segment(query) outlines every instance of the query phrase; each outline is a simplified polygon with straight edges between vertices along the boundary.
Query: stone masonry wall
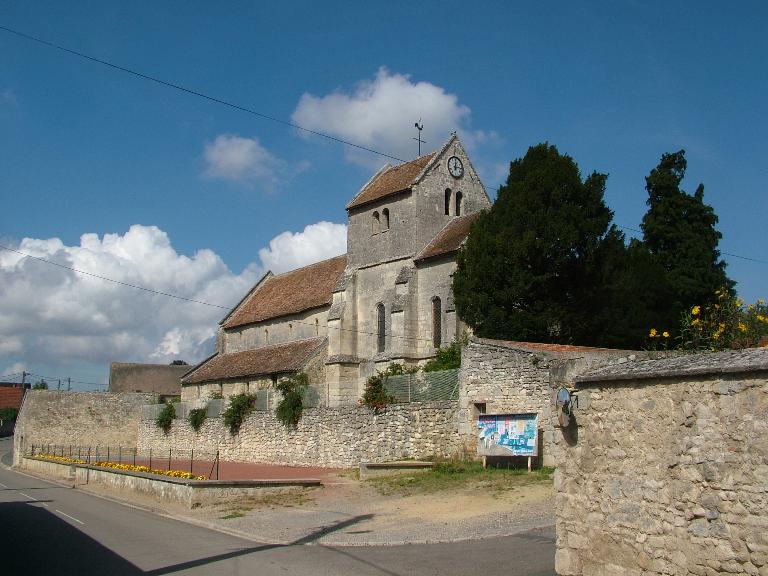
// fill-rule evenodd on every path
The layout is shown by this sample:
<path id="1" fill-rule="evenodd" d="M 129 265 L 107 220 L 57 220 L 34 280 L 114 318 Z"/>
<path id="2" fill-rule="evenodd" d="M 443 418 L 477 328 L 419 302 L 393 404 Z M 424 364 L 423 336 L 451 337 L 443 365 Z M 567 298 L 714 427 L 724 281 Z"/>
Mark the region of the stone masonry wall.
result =
<path id="1" fill-rule="evenodd" d="M 14 440 L 15 459 L 34 444 L 41 444 L 93 446 L 112 446 L 135 447 L 137 442 L 137 430 L 143 405 L 152 403 L 157 396 L 150 394 L 135 393 L 65 392 L 42 390 L 27 391 L 16 425 Z"/>
<path id="2" fill-rule="evenodd" d="M 585 375 L 579 385 L 580 407 L 576 414 L 576 425 L 566 431 L 569 440 L 564 461 L 556 473 L 557 503 L 557 573 L 565 575 L 709 575 L 726 573 L 768 576 L 768 349 L 742 353 L 732 352 L 637 363 L 648 372 L 632 371 Z M 673 363 L 677 372 L 668 369 Z"/>
<path id="3" fill-rule="evenodd" d="M 196 434 L 185 420 L 176 420 L 167 436 L 150 420 L 140 421 L 138 446 L 140 450 L 194 449 L 201 452 L 212 453 L 219 449 L 221 459 L 227 461 L 243 461 L 312 466 L 345 467 L 357 466 L 361 461 L 381 462 L 407 458 L 425 458 L 437 455 L 449 456 L 459 451 L 461 443 L 457 428 L 457 408 L 455 402 L 432 402 L 428 403 L 390 406 L 380 414 L 374 414 L 365 407 L 319 408 L 305 410 L 296 430 L 288 430 L 277 420 L 272 411 L 254 412 L 246 420 L 237 435 L 232 436 L 219 417 L 208 419 Z"/>
<path id="4" fill-rule="evenodd" d="M 460 372 L 459 403 L 459 431 L 463 436 L 468 450 L 475 452 L 477 435 L 476 422 L 478 414 L 475 404 L 485 404 L 486 413 L 538 413 L 539 419 L 542 465 L 555 467 L 562 459 L 562 436 L 555 431 L 558 425 L 555 404 L 556 390 L 562 386 L 569 386 L 575 376 L 598 366 L 622 365 L 646 357 L 646 353 L 631 351 L 520 343 L 473 338 L 462 350 L 462 367 Z"/>

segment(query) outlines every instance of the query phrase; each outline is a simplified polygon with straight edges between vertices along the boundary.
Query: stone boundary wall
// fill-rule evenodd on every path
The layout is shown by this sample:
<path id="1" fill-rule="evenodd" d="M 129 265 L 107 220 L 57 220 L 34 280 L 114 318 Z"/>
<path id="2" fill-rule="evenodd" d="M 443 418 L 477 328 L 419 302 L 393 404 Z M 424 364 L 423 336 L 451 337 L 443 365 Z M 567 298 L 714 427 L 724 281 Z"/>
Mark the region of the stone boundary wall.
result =
<path id="1" fill-rule="evenodd" d="M 705 575 L 726 573 L 768 576 L 768 371 L 768 348 L 634 363 L 630 366 L 599 370 L 577 378 L 580 409 L 575 414 L 576 424 L 565 430 L 565 461 L 556 471 L 557 533 L 556 571 L 563 575 Z"/>
<path id="2" fill-rule="evenodd" d="M 647 357 L 647 353 L 641 352 L 481 339 L 473 337 L 462 350 L 462 365 L 459 377 L 459 430 L 463 437 L 468 453 L 476 453 L 477 433 L 476 421 L 478 416 L 477 404 L 485 404 L 486 413 L 535 413 L 539 414 L 540 450 L 543 466 L 557 466 L 562 457 L 560 435 L 556 434 L 557 416 L 555 409 L 555 395 L 559 386 L 569 386 L 576 375 L 598 366 L 621 364 Z"/>
<path id="3" fill-rule="evenodd" d="M 31 390 L 26 393 L 16 424 L 14 439 L 14 463 L 18 464 L 20 456 L 33 444 L 88 445 L 135 447 L 142 406 L 153 402 L 157 396 L 150 394 L 132 393 L 66 392 L 43 390 Z"/>
<path id="4" fill-rule="evenodd" d="M 360 462 L 383 462 L 407 458 L 421 459 L 436 456 L 451 456 L 458 452 L 462 445 L 457 426 L 458 409 L 455 402 L 430 402 L 388 406 L 381 414 L 375 414 L 365 407 L 356 406 L 305 409 L 296 430 L 289 430 L 277 419 L 272 411 L 250 413 L 237 435 L 232 436 L 220 418 L 208 418 L 197 434 L 186 420 L 175 420 L 169 434 L 165 435 L 150 419 L 139 422 L 138 445 L 139 450 L 166 451 L 170 448 L 215 453 L 218 449 L 221 460 L 281 464 L 302 466 L 349 467 L 358 466 Z"/>

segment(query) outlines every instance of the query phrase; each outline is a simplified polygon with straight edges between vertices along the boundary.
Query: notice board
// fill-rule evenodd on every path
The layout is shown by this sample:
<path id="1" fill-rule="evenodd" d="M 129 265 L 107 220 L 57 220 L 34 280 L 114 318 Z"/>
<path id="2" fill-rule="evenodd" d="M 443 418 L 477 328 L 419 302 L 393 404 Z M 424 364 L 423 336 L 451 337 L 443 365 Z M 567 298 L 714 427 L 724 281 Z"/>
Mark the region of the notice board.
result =
<path id="1" fill-rule="evenodd" d="M 538 456 L 538 418 L 536 413 L 527 413 L 523 414 L 480 414 L 477 423 L 479 431 L 478 446 L 478 454 L 484 456 Z"/>

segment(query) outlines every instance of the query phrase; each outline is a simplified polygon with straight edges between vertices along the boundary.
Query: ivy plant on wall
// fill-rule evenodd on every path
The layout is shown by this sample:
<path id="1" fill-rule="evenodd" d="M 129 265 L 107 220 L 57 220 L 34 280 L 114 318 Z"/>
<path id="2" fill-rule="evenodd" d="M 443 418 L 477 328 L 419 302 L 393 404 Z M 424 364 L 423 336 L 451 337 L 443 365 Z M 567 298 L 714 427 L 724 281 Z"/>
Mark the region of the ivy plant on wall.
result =
<path id="1" fill-rule="evenodd" d="M 158 415 L 155 421 L 157 427 L 163 430 L 164 434 L 168 434 L 171 428 L 173 421 L 176 416 L 175 406 L 171 402 L 167 402 Z"/>
<path id="2" fill-rule="evenodd" d="M 232 434 L 236 434 L 239 430 L 244 420 L 255 408 L 256 395 L 245 393 L 241 393 L 230 397 L 228 406 L 222 415 L 224 423 L 229 429 Z"/>
<path id="3" fill-rule="evenodd" d="M 298 372 L 280 380 L 275 386 L 277 390 L 281 393 L 282 397 L 276 408 L 276 416 L 287 428 L 295 428 L 300 420 L 303 410 L 304 396 L 309 386 L 308 376 L 304 373 Z"/>
<path id="4" fill-rule="evenodd" d="M 190 410 L 188 416 L 188 421 L 191 427 L 197 432 L 199 431 L 205 421 L 207 417 L 207 408 L 203 407 Z"/>

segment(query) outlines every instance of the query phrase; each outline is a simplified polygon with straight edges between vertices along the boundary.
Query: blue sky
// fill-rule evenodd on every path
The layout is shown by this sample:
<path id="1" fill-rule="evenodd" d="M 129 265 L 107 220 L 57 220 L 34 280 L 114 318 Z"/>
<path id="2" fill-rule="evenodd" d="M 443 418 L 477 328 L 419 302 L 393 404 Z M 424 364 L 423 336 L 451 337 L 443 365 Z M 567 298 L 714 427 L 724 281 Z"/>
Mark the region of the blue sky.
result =
<path id="1" fill-rule="evenodd" d="M 609 173 L 606 199 L 620 225 L 637 228 L 645 210 L 644 178 L 663 153 L 685 148 L 689 165 L 684 189 L 705 183 L 705 199 L 719 214 L 722 251 L 767 261 L 763 232 L 768 221 L 766 143 L 766 6 L 758 2 L 606 2 L 482 3 L 439 2 L 339 3 L 68 2 L 0 3 L 0 24 L 243 106 L 407 159 L 416 156 L 413 122 L 423 117 L 428 150 L 441 144 L 452 130 L 458 130 L 491 196 L 503 180 L 509 161 L 524 154 L 528 146 L 547 140 L 575 158 L 584 175 L 594 170 Z M 92 63 L 0 31 L 0 237 L 5 244 L 112 277 L 230 306 L 266 268 L 283 270 L 342 251 L 344 205 L 386 160 Z M 0 316 L 0 375 L 22 369 L 104 383 L 109 360 L 165 361 L 179 355 L 193 362 L 203 354 L 222 311 L 140 294 L 7 256 L 0 263 L 6 290 Z M 727 256 L 728 272 L 747 301 L 764 297 L 768 265 Z M 142 257 L 149 251 L 165 255 L 165 259 Z"/>

